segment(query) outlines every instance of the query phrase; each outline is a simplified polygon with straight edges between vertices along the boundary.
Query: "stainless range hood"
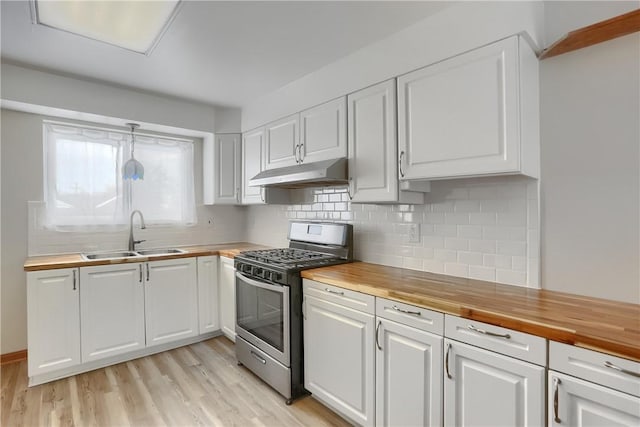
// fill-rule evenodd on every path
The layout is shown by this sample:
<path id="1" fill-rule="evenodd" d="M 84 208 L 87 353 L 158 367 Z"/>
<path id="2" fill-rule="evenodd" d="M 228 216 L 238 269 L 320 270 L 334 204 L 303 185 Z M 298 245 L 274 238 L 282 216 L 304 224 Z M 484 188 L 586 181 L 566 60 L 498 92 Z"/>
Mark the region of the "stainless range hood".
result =
<path id="1" fill-rule="evenodd" d="M 268 170 L 261 172 L 249 180 L 249 186 L 281 187 L 282 188 L 299 188 L 317 186 L 343 185 L 348 183 L 347 176 L 347 160 L 343 158 L 296 165 L 275 169 Z"/>

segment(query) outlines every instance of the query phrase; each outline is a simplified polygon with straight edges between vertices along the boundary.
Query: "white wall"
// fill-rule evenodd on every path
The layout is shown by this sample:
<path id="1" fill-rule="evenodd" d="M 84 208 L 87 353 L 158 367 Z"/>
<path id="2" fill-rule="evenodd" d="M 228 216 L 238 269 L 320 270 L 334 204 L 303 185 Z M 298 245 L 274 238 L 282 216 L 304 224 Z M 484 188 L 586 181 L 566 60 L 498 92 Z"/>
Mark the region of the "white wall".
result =
<path id="1" fill-rule="evenodd" d="M 526 32 L 538 47 L 542 46 L 543 2 L 461 2 L 438 13 L 391 36 L 367 46 L 358 51 L 324 67 L 242 107 L 242 131 L 250 130 L 274 120 L 360 89 L 452 56 L 515 34 Z"/>
<path id="2" fill-rule="evenodd" d="M 69 77 L 18 66 L 2 62 L 1 71 L 1 95 L 4 100 L 55 108 L 122 119 L 123 122 L 128 121 L 145 122 L 201 131 L 216 132 L 215 121 L 216 107 L 195 103 L 134 90 L 130 88 L 118 87 L 98 82 Z"/>
<path id="3" fill-rule="evenodd" d="M 629 302 L 640 303 L 640 183 L 640 35 L 636 33 L 625 37 L 541 61 L 540 68 L 541 83 L 542 265 L 542 284 L 544 288 Z M 567 31 L 637 8 L 639 2 L 551 2 L 546 5 L 545 15 L 549 42 Z"/>

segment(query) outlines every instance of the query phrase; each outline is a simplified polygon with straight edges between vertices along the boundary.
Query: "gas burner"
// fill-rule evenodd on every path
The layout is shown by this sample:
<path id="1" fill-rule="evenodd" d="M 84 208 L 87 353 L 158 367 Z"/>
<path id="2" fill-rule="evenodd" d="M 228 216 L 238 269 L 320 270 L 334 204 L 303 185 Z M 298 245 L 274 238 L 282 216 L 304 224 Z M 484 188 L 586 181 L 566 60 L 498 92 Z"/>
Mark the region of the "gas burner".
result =
<path id="1" fill-rule="evenodd" d="M 242 252 L 243 257 L 270 264 L 291 265 L 312 265 L 314 261 L 322 262 L 323 260 L 336 259 L 334 255 L 306 250 L 293 248 L 282 248 L 280 249 L 270 249 L 251 251 Z"/>

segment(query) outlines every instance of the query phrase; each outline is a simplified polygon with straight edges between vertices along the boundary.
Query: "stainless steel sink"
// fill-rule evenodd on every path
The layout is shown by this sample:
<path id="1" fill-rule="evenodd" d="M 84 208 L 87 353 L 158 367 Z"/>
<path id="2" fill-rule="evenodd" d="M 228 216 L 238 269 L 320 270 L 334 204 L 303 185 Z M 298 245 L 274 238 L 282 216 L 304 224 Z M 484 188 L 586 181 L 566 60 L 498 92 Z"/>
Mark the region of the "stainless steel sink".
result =
<path id="1" fill-rule="evenodd" d="M 139 254 L 143 256 L 158 256 L 165 255 L 178 254 L 187 253 L 184 250 L 171 248 L 172 249 L 151 249 L 141 250 L 135 251 Z"/>
<path id="2" fill-rule="evenodd" d="M 82 254 L 82 257 L 88 260 L 116 259 L 136 257 L 141 256 L 137 252 L 127 251 L 116 251 L 114 252 L 98 253 L 86 254 Z"/>

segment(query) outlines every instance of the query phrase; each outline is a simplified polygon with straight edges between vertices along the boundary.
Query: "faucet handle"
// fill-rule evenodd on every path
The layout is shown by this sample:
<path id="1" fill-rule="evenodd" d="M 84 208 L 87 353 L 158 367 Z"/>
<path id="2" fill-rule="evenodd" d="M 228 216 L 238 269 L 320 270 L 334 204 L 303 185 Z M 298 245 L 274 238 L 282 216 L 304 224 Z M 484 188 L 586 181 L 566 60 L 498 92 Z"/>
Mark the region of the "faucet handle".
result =
<path id="1" fill-rule="evenodd" d="M 139 244 L 146 241 L 147 240 L 144 239 L 140 240 L 134 240 L 134 244 Z"/>

